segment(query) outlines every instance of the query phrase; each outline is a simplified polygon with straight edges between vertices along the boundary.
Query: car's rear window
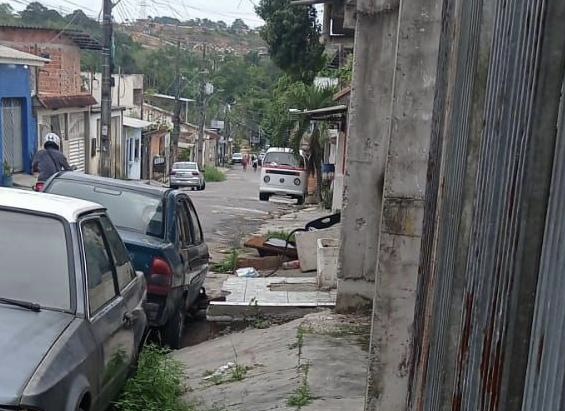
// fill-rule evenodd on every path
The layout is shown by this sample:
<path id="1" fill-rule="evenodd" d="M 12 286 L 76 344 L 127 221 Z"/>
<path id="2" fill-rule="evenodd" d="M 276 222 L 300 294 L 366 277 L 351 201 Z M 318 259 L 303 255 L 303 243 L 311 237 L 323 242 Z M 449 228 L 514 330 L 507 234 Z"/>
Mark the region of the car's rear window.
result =
<path id="1" fill-rule="evenodd" d="M 69 271 L 69 262 L 65 229 L 63 222 L 53 218 L 25 213 L 5 210 L 0 210 L 0 259 L 2 267 L 0 271 L 0 297 L 21 300 L 40 304 L 43 308 L 70 310 L 71 298 Z"/>
<path id="2" fill-rule="evenodd" d="M 47 191 L 51 193 L 88 200 L 100 204 L 106 208 L 109 216 L 116 226 L 152 236 L 162 238 L 164 234 L 164 208 L 162 198 L 151 194 L 105 185 L 97 185 L 85 182 L 78 182 L 61 179 L 52 182 Z"/>
<path id="3" fill-rule="evenodd" d="M 297 158 L 293 153 L 285 152 L 271 152 L 266 154 L 263 160 L 265 165 L 282 166 L 301 168 L 305 167 L 304 166 L 304 162 L 302 157 Z"/>
<path id="4" fill-rule="evenodd" d="M 173 164 L 173 169 L 182 169 L 195 170 L 197 169 L 196 164 L 197 163 L 177 163 Z"/>

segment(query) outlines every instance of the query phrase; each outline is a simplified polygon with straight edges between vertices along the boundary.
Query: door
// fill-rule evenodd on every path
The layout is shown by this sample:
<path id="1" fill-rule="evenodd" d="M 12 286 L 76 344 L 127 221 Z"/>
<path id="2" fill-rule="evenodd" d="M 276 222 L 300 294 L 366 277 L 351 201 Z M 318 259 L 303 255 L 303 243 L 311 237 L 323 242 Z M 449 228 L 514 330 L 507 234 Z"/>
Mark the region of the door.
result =
<path id="1" fill-rule="evenodd" d="M 203 285 L 208 270 L 209 256 L 208 246 L 205 244 L 199 219 L 193 204 L 189 198 L 185 195 L 184 202 L 190 219 L 191 242 L 188 249 L 189 261 L 191 275 L 189 283 L 189 299 L 188 304 L 192 304 L 198 296 L 200 289 Z"/>
<path id="2" fill-rule="evenodd" d="M 118 394 L 121 387 L 121 382 L 126 378 L 128 366 L 132 360 L 134 352 L 134 337 L 131 325 L 128 318 L 128 311 L 123 299 L 119 293 L 117 273 L 108 241 L 104 235 L 104 230 L 98 217 L 92 217 L 81 221 L 80 228 L 86 266 L 87 297 L 89 320 L 94 337 L 101 358 L 97 377 L 99 394 L 97 400 L 97 405 L 101 408 L 108 404 Z"/>
<path id="3" fill-rule="evenodd" d="M 190 220 L 189 213 L 184 200 L 182 196 L 179 196 L 176 201 L 176 208 L 177 248 L 182 267 L 182 283 L 183 287 L 190 284 L 191 273 L 190 260 L 190 246 L 192 242 L 190 226 Z"/>
<path id="4" fill-rule="evenodd" d="M 68 114 L 68 130 L 67 155 L 68 161 L 71 166 L 75 166 L 77 171 L 84 172 L 86 163 L 85 156 L 85 129 L 84 112 L 72 113 Z"/>
<path id="5" fill-rule="evenodd" d="M 128 174 L 128 179 L 139 180 L 141 177 L 141 134 L 139 129 L 129 129 L 128 133 L 127 144 L 127 152 Z"/>
<path id="6" fill-rule="evenodd" d="M 126 248 L 117 231 L 107 216 L 101 216 L 100 221 L 107 241 L 110 247 L 116 271 L 118 290 L 127 309 L 124 320 L 134 332 L 134 339 L 132 348 L 134 355 L 136 355 L 144 334 L 147 321 L 143 307 L 143 301 L 145 290 L 145 280 L 142 272 L 136 273 Z"/>
<path id="7" fill-rule="evenodd" d="M 2 164 L 5 160 L 11 168 L 16 172 L 22 172 L 24 167 L 23 154 L 23 133 L 22 110 L 23 104 L 21 99 L 8 98 L 2 100 L 2 128 L 3 154 Z"/>

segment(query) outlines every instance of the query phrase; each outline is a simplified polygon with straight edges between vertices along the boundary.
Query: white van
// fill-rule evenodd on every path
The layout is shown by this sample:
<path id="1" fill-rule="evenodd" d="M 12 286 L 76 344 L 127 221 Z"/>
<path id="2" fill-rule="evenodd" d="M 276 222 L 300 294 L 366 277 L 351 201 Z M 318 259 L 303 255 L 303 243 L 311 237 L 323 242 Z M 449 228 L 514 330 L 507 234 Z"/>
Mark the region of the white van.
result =
<path id="1" fill-rule="evenodd" d="M 305 167 L 305 160 L 302 154 L 296 156 L 290 148 L 269 148 L 263 160 L 259 193 L 259 197 L 261 201 L 268 201 L 271 195 L 280 195 L 292 197 L 297 199 L 299 204 L 303 204 L 307 191 L 307 173 Z"/>

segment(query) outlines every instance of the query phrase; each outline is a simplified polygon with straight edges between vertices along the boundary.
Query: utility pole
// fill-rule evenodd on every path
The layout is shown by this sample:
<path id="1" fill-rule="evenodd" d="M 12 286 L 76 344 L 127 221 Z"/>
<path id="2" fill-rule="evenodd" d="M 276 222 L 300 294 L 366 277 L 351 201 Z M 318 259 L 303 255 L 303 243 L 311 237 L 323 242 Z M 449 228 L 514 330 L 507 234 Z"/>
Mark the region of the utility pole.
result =
<path id="1" fill-rule="evenodd" d="M 197 163 L 199 167 L 203 167 L 204 165 L 203 147 L 204 143 L 204 132 L 206 116 L 206 111 L 205 104 L 206 106 L 205 85 L 205 81 L 201 80 L 200 84 L 199 97 L 199 110 L 200 110 L 198 138 L 197 147 Z M 202 70 L 203 74 L 205 69 L 206 49 L 206 44 L 203 44 L 202 65 L 203 69 Z"/>
<path id="2" fill-rule="evenodd" d="M 176 58 L 175 65 L 176 85 L 175 98 L 175 102 L 173 118 L 173 130 L 171 136 L 171 156 L 170 165 L 174 164 L 177 160 L 178 156 L 178 148 L 180 133 L 180 113 L 181 109 L 180 94 L 181 85 L 180 64 L 180 40 L 177 40 Z"/>
<path id="3" fill-rule="evenodd" d="M 113 4 L 111 0 L 103 0 L 103 45 L 102 54 L 103 58 L 102 73 L 101 106 L 100 135 L 100 174 L 105 177 L 111 177 L 111 122 L 112 100 L 112 37 L 113 33 L 112 20 L 112 12 Z"/>

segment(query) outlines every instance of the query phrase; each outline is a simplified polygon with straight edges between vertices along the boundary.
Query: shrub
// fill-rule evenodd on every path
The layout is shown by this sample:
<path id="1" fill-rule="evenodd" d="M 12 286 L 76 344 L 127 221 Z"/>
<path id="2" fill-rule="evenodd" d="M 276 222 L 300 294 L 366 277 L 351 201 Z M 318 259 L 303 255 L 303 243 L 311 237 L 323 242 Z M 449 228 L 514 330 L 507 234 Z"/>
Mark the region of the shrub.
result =
<path id="1" fill-rule="evenodd" d="M 225 174 L 217 168 L 212 166 L 205 166 L 204 169 L 204 177 L 206 182 L 220 182 L 225 180 L 226 178 Z"/>
<path id="2" fill-rule="evenodd" d="M 116 405 L 117 411 L 139 411 L 152 410 L 181 411 L 193 411 L 195 410 L 181 399 L 186 390 L 184 383 L 184 374 L 182 364 L 176 360 L 168 356 L 168 350 L 151 345 L 145 347 L 140 355 L 137 372 L 127 383 Z"/>

